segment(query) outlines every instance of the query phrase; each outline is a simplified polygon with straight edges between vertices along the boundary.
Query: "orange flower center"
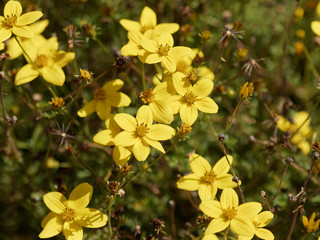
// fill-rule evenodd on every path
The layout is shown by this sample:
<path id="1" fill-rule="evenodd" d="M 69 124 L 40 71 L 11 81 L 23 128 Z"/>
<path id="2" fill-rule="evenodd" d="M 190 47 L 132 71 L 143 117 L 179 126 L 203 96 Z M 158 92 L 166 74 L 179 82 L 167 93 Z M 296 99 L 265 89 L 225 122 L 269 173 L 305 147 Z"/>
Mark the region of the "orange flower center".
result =
<path id="1" fill-rule="evenodd" d="M 188 93 L 186 93 L 183 98 L 185 102 L 189 104 L 193 104 L 195 102 L 197 97 L 194 93 L 190 92 Z"/>
<path id="2" fill-rule="evenodd" d="M 48 61 L 48 57 L 45 55 L 42 54 L 36 57 L 38 58 L 35 60 L 35 65 L 39 68 L 41 68 L 45 66 L 46 64 L 47 66 Z"/>
<path id="3" fill-rule="evenodd" d="M 154 95 L 152 90 L 151 88 L 149 89 L 144 91 L 140 93 L 140 96 L 139 96 L 142 101 L 146 104 L 148 103 L 152 103 L 154 99 Z"/>
<path id="4" fill-rule="evenodd" d="M 139 126 L 138 124 L 136 128 L 136 133 L 139 137 L 143 137 L 148 133 L 149 129 L 147 126 L 147 124 L 142 123 L 141 122 Z"/>
<path id="5" fill-rule="evenodd" d="M 190 82 L 195 82 L 200 79 L 199 78 L 199 77 L 196 69 L 194 68 L 188 73 L 186 74 L 188 75 L 186 75 Z"/>
<path id="6" fill-rule="evenodd" d="M 211 183 L 209 184 L 213 183 L 216 177 L 217 176 L 213 170 L 210 171 L 205 173 L 201 178 L 202 181 L 206 183 Z"/>
<path id="7" fill-rule="evenodd" d="M 62 219 L 66 221 L 71 221 L 75 219 L 76 215 L 76 213 L 74 209 L 67 207 L 66 207 L 63 212 L 62 215 Z"/>
<path id="8" fill-rule="evenodd" d="M 170 46 L 168 44 L 164 45 L 160 44 L 158 47 L 158 54 L 161 56 L 167 56 L 170 49 Z"/>
<path id="9" fill-rule="evenodd" d="M 14 26 L 15 25 L 17 20 L 17 16 L 12 14 L 11 16 L 7 15 L 5 18 L 5 25 L 10 28 Z"/>
<path id="10" fill-rule="evenodd" d="M 97 89 L 96 89 L 94 93 L 94 98 L 97 100 L 103 100 L 107 97 L 106 96 L 105 90 L 104 90 L 101 88 Z"/>
<path id="11" fill-rule="evenodd" d="M 237 214 L 237 209 L 236 209 L 233 207 L 228 207 L 227 209 L 223 209 L 223 214 L 222 212 L 221 218 L 225 221 L 229 221 L 234 218 Z"/>

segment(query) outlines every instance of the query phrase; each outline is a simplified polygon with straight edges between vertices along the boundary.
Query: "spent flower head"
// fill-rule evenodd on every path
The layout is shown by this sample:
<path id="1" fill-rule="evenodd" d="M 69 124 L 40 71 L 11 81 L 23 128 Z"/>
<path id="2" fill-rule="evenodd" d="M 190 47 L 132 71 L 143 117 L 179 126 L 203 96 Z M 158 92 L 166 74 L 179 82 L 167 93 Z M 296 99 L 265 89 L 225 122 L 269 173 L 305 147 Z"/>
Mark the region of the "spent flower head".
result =
<path id="1" fill-rule="evenodd" d="M 302 216 L 302 220 L 304 227 L 308 230 L 306 231 L 310 233 L 316 231 L 319 227 L 320 219 L 319 219 L 315 221 L 315 212 L 313 212 L 309 220 L 308 219 L 306 216 Z"/>

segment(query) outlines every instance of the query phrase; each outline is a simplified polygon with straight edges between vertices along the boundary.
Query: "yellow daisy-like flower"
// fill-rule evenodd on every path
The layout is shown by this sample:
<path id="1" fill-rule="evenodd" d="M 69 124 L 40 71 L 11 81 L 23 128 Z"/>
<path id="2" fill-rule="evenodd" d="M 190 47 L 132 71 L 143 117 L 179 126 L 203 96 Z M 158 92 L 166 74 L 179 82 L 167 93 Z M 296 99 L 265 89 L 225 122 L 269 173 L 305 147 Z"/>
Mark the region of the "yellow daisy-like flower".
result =
<path id="1" fill-rule="evenodd" d="M 150 145 L 165 154 L 165 151 L 159 141 L 171 139 L 175 135 L 175 131 L 172 127 L 162 124 L 156 124 L 152 125 L 153 119 L 151 109 L 147 106 L 141 106 L 138 111 L 136 118 L 135 118 L 128 114 L 122 113 L 115 115 L 114 119 L 116 122 L 124 131 L 120 132 L 114 139 L 115 145 L 126 147 L 132 147 L 132 151 L 135 157 L 139 161 L 143 161 L 147 158 L 150 153 Z"/>
<path id="2" fill-rule="evenodd" d="M 140 18 L 140 22 L 135 21 L 126 19 L 122 19 L 121 18 L 120 23 L 126 30 L 130 32 L 133 31 L 137 31 L 142 33 L 142 34 L 146 32 L 148 30 L 154 30 L 158 33 L 167 32 L 171 34 L 176 33 L 179 29 L 179 25 L 175 23 L 167 23 L 157 24 L 157 17 L 154 11 L 150 8 L 146 6 L 143 8 Z"/>
<path id="3" fill-rule="evenodd" d="M 59 192 L 52 192 L 45 194 L 43 198 L 46 205 L 51 211 L 41 222 L 43 229 L 39 236 L 41 238 L 49 238 L 58 235 L 61 231 L 67 240 L 75 240 L 73 239 L 82 240 L 83 238 L 83 231 L 82 227 L 93 228 L 98 228 L 106 225 L 108 218 L 105 214 L 98 210 L 91 208 L 87 208 L 92 196 L 93 190 L 92 186 L 87 183 L 82 183 L 75 188 L 71 193 L 68 199 Z"/>
<path id="4" fill-rule="evenodd" d="M 269 211 L 263 211 L 256 216 L 252 218 L 251 219 L 252 222 L 255 228 L 255 230 L 254 234 L 259 238 L 265 240 L 272 240 L 274 239 L 274 235 L 273 234 L 270 230 L 262 228 L 269 224 L 273 218 L 273 214 Z M 250 239 L 250 237 L 247 237 L 239 236 L 238 240 L 249 240 L 253 238 L 253 235 Z"/>
<path id="5" fill-rule="evenodd" d="M 94 100 L 91 101 L 78 111 L 77 113 L 79 117 L 87 117 L 90 113 L 96 112 L 100 119 L 105 120 L 109 117 L 111 111 L 111 107 L 126 107 L 131 103 L 131 99 L 125 94 L 117 90 L 121 89 L 124 83 L 121 79 L 116 79 L 108 82 L 101 88 L 96 89 L 94 93 Z"/>
<path id="6" fill-rule="evenodd" d="M 311 28 L 314 33 L 319 36 L 320 36 L 320 21 L 312 21 L 311 24 Z"/>
<path id="7" fill-rule="evenodd" d="M 175 89 L 179 95 L 173 96 L 173 101 L 172 106 L 174 114 L 175 113 L 179 112 L 182 122 L 189 124 L 191 126 L 196 120 L 198 116 L 198 110 L 207 113 L 218 113 L 218 105 L 210 98 L 208 96 L 211 92 L 213 88 L 213 81 L 203 80 L 198 81 L 192 86 L 189 81 L 182 81 L 179 79 L 173 78 Z"/>
<path id="8" fill-rule="evenodd" d="M 294 134 L 291 139 L 292 143 L 297 145 L 297 146 L 304 154 L 308 154 L 310 151 L 311 147 L 310 143 L 306 140 L 311 134 L 312 130 L 309 125 L 310 125 L 310 119 L 309 119 L 305 122 L 309 115 L 307 112 L 301 111 L 296 113 L 293 117 L 293 121 L 292 123 L 288 120 L 282 116 L 280 116 L 277 125 L 280 130 L 285 132 L 289 132 L 290 134 Z M 295 131 L 299 128 L 298 132 Z"/>
<path id="9" fill-rule="evenodd" d="M 173 48 L 174 42 L 172 35 L 168 33 L 162 33 L 157 40 L 158 41 L 147 39 L 143 39 L 141 42 L 141 46 L 150 53 L 145 59 L 145 63 L 152 64 L 158 63 L 160 62 L 162 66 L 166 69 L 171 72 L 176 72 L 176 63 L 175 58 L 187 56 L 192 52 L 191 48 L 186 47 L 182 46 L 174 47 Z"/>
<path id="10" fill-rule="evenodd" d="M 220 202 L 215 200 L 211 200 L 203 201 L 199 206 L 202 211 L 208 216 L 213 218 L 205 231 L 205 234 L 212 234 L 223 231 L 225 229 L 230 226 L 231 231 L 241 236 L 252 238 L 255 231 L 255 227 L 249 219 L 255 216 L 262 210 L 262 205 L 257 202 L 249 202 L 239 205 L 239 200 L 237 195 L 235 191 L 231 188 L 227 188 L 222 191 Z"/>
<path id="11" fill-rule="evenodd" d="M 302 220 L 304 227 L 308 230 L 306 231 L 310 233 L 316 231 L 319 227 L 320 219 L 319 219 L 316 221 L 314 221 L 315 217 L 315 212 L 313 212 L 309 220 L 308 220 L 306 216 L 302 216 Z"/>
<path id="12" fill-rule="evenodd" d="M 232 188 L 236 187 L 238 185 L 232 181 L 233 176 L 226 173 L 231 169 L 227 161 L 226 157 L 221 158 L 212 168 L 209 162 L 201 156 L 197 154 L 192 154 L 189 158 L 190 167 L 193 173 L 185 176 L 179 179 L 177 183 L 177 187 L 189 191 L 198 191 L 199 196 L 202 201 L 213 199 L 216 197 L 217 189 Z M 228 159 L 231 165 L 234 157 L 228 155 Z"/>
<path id="13" fill-rule="evenodd" d="M 73 52 L 58 51 L 58 42 L 56 37 L 52 37 L 44 42 L 36 48 L 34 46 L 30 45 L 25 49 L 29 56 L 33 62 L 33 65 L 28 58 L 25 59 L 29 62 L 19 70 L 16 76 L 15 81 L 15 85 L 19 85 L 30 82 L 39 76 L 39 74 L 48 82 L 55 85 L 60 86 L 64 85 L 65 79 L 65 75 L 62 68 L 73 60 L 75 56 Z"/>
<path id="14" fill-rule="evenodd" d="M 112 146 L 116 144 L 114 144 L 114 140 L 118 133 L 120 133 L 122 130 L 115 121 L 114 118 L 114 114 L 111 114 L 110 116 L 105 122 L 106 129 L 99 132 L 93 137 L 93 141 L 100 144 L 108 146 Z M 115 146 L 113 150 L 113 158 L 114 162 L 118 165 L 124 166 L 125 164 L 130 158 L 132 154 L 129 148 L 119 146 Z"/>
<path id="15" fill-rule="evenodd" d="M 41 34 L 49 24 L 49 20 L 46 19 L 30 25 L 30 29 L 32 30 L 34 34 L 34 38 L 27 38 L 17 37 L 20 43 L 24 49 L 36 48 L 37 47 L 46 41 L 46 40 Z M 6 53 L 7 52 L 10 56 L 11 59 L 14 59 L 18 57 L 23 54 L 23 52 L 21 48 L 15 38 L 11 38 L 8 42 L 7 49 Z"/>
<path id="16" fill-rule="evenodd" d="M 0 16 L 0 42 L 3 42 L 11 37 L 12 33 L 20 37 L 29 38 L 33 38 L 34 34 L 30 27 L 26 26 L 34 22 L 44 15 L 39 11 L 34 11 L 26 13 L 21 16 L 22 11 L 22 7 L 19 1 L 10 0 L 6 4 L 4 8 L 4 16 Z"/>

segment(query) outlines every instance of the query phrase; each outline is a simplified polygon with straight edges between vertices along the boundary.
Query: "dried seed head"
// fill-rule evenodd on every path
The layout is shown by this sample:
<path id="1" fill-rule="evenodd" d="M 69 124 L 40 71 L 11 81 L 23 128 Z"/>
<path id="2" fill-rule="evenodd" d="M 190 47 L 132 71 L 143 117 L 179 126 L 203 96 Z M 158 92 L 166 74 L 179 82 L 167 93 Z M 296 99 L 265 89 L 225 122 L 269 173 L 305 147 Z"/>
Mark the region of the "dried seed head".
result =
<path id="1" fill-rule="evenodd" d="M 313 159 L 315 160 L 319 160 L 320 155 L 319 152 L 313 152 Z"/>
<path id="2" fill-rule="evenodd" d="M 232 180 L 233 182 L 238 183 L 239 183 L 239 177 L 235 176 L 232 178 Z"/>
<path id="3" fill-rule="evenodd" d="M 153 223 L 152 223 L 154 227 L 157 234 L 159 234 L 160 230 L 161 232 L 162 227 L 165 227 L 164 222 L 156 218 L 154 218 Z"/>
<path id="4" fill-rule="evenodd" d="M 218 137 L 218 139 L 220 142 L 224 142 L 225 138 L 225 135 L 222 133 L 220 133 Z"/>
<path id="5" fill-rule="evenodd" d="M 115 194 L 117 193 L 119 189 L 120 183 L 116 181 L 110 181 L 107 186 L 108 189 L 111 194 Z"/>
<path id="6" fill-rule="evenodd" d="M 266 192 L 265 191 L 261 191 L 260 194 L 261 197 L 265 199 L 266 197 Z"/>
<path id="7" fill-rule="evenodd" d="M 289 156 L 289 158 L 288 156 L 285 160 L 288 165 L 290 165 L 292 161 L 293 163 L 294 161 L 294 159 L 293 158 Z"/>

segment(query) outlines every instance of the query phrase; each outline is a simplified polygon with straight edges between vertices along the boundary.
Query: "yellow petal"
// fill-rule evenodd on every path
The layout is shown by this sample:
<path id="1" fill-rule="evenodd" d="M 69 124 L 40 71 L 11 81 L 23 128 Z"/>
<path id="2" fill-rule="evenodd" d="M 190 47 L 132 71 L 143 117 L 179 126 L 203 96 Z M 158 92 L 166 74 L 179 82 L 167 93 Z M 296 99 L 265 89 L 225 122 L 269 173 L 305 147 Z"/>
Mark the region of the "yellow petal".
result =
<path id="1" fill-rule="evenodd" d="M 72 52 L 58 51 L 53 59 L 53 60 L 55 63 L 56 64 L 61 68 L 65 66 L 69 63 L 72 62 L 72 61 L 75 57 L 75 53 Z"/>
<path id="2" fill-rule="evenodd" d="M 115 146 L 113 150 L 113 159 L 117 166 L 118 165 L 124 166 L 129 160 L 132 154 L 130 150 L 127 148 L 119 146 Z"/>
<path id="3" fill-rule="evenodd" d="M 127 43 L 129 44 L 124 45 L 121 49 L 121 54 L 124 56 L 137 56 L 140 51 L 140 50 L 139 46 L 134 43 L 130 42 Z"/>
<path id="4" fill-rule="evenodd" d="M 69 202 L 71 201 L 74 208 L 77 209 L 86 208 L 88 205 L 91 199 L 93 191 L 93 187 L 90 184 L 86 183 L 81 183 L 83 184 L 79 184 L 76 188 L 75 187 L 69 196 L 68 200 Z"/>
<path id="5" fill-rule="evenodd" d="M 170 124 L 173 120 L 174 119 L 173 114 L 168 102 L 163 101 L 159 100 L 153 100 L 155 101 L 149 104 L 149 105 L 152 112 L 153 119 L 159 123 Z"/>
<path id="6" fill-rule="evenodd" d="M 0 51 L 4 49 L 5 48 L 5 44 L 0 42 Z"/>
<path id="7" fill-rule="evenodd" d="M 34 34 L 29 26 L 20 26 L 22 27 L 17 26 L 13 26 L 12 28 L 12 32 L 17 36 L 26 38 L 30 38 L 34 37 Z"/>
<path id="8" fill-rule="evenodd" d="M 103 226 L 106 225 L 108 218 L 105 214 L 98 210 L 91 208 L 86 208 L 78 211 L 77 212 L 76 223 L 77 223 L 83 227 L 92 228 L 98 228 Z"/>
<path id="9" fill-rule="evenodd" d="M 218 111 L 218 106 L 211 98 L 207 97 L 204 98 L 195 102 L 194 101 L 194 105 L 198 108 L 197 109 L 205 113 L 217 113 Z"/>
<path id="10" fill-rule="evenodd" d="M 162 61 L 163 58 L 156 53 L 157 54 L 152 53 L 146 57 L 145 62 L 145 63 L 152 64 L 158 63 Z"/>
<path id="11" fill-rule="evenodd" d="M 62 219 L 58 219 L 60 218 L 58 216 L 54 216 L 56 217 L 51 218 L 44 227 L 44 228 L 40 234 L 39 233 L 39 238 L 49 238 L 58 235 L 62 230 Z"/>
<path id="12" fill-rule="evenodd" d="M 192 90 L 192 86 L 190 82 L 191 81 L 186 81 L 185 74 L 178 72 L 173 74 L 173 85 L 175 89 L 178 93 L 179 95 L 184 96 L 187 92 Z"/>
<path id="13" fill-rule="evenodd" d="M 114 117 L 115 122 L 119 125 L 119 127 L 125 130 L 125 131 L 134 132 L 136 130 L 137 124 L 138 124 L 136 119 L 132 116 L 128 114 L 124 113 L 118 113 L 120 114 L 116 114 Z"/>
<path id="14" fill-rule="evenodd" d="M 114 140 L 115 145 L 126 147 L 132 146 L 138 142 L 139 141 L 139 137 L 136 137 L 134 132 L 130 132 L 125 131 L 118 133 Z"/>
<path id="15" fill-rule="evenodd" d="M 22 7 L 19 1 L 8 1 L 5 6 L 4 9 L 4 16 L 9 16 L 14 15 L 18 17 L 21 15 L 22 11 Z"/>
<path id="16" fill-rule="evenodd" d="M 144 138 L 143 138 L 146 143 L 158 150 L 163 153 L 165 153 L 165 151 L 163 147 L 160 142 L 156 141 L 157 140 L 150 139 L 146 137 Z"/>
<path id="17" fill-rule="evenodd" d="M 85 106 L 79 110 L 78 111 L 77 113 L 79 117 L 86 117 L 92 113 L 96 111 L 96 103 L 97 101 L 96 100 L 92 100 L 88 103 Z"/>
<path id="18" fill-rule="evenodd" d="M 140 139 L 139 140 L 139 141 L 133 145 L 133 146 L 132 150 L 135 157 L 138 161 L 145 161 L 150 153 L 150 149 L 149 145 Z"/>
<path id="19" fill-rule="evenodd" d="M 162 62 L 161 63 L 164 68 L 173 73 L 174 72 L 176 71 L 176 64 L 172 57 L 168 56 L 165 56 L 162 58 Z"/>
<path id="20" fill-rule="evenodd" d="M 214 183 L 215 183 L 216 186 L 221 189 L 229 188 L 233 188 L 237 187 L 237 183 L 233 181 L 232 182 L 233 176 L 230 174 L 224 174 L 220 175 L 220 173 L 216 178 Z M 240 186 L 240 183 L 239 184 Z"/>
<path id="21" fill-rule="evenodd" d="M 38 11 L 33 11 L 24 14 L 17 18 L 17 20 L 16 25 L 21 26 L 28 25 L 36 21 L 43 16 L 42 12 Z"/>
<path id="22" fill-rule="evenodd" d="M 223 174 L 227 173 L 230 169 L 230 166 L 231 164 L 232 166 L 233 158 L 231 155 L 227 155 L 229 161 L 229 163 L 228 163 L 228 162 L 225 156 L 218 160 L 218 161 L 214 166 L 213 168 L 214 172 L 219 174 Z M 230 165 L 228 164 L 231 163 L 230 164 Z"/>
<path id="23" fill-rule="evenodd" d="M 0 31 L 0 42 L 2 42 L 10 38 L 12 34 L 12 30 L 10 29 L 1 28 Z"/>
<path id="24" fill-rule="evenodd" d="M 104 84 L 102 88 L 106 91 L 106 95 L 110 94 L 108 93 L 116 92 L 122 88 L 124 84 L 124 82 L 120 79 L 114 79 L 116 80 L 108 81 L 108 82 Z"/>
<path id="25" fill-rule="evenodd" d="M 197 95 L 197 99 L 201 99 L 207 97 L 211 92 L 213 88 L 213 83 L 212 81 L 204 80 L 200 80 L 193 86 L 193 90 L 192 90 L 195 95 Z"/>
<path id="26" fill-rule="evenodd" d="M 246 217 L 243 217 L 237 216 L 231 220 L 230 223 L 230 227 L 231 231 L 239 235 L 252 238 L 254 236 L 255 228 L 251 221 Z"/>
<path id="27" fill-rule="evenodd" d="M 45 216 L 41 222 L 41 227 L 44 228 L 45 226 L 52 218 L 60 216 L 60 215 L 53 212 L 51 212 Z"/>
<path id="28" fill-rule="evenodd" d="M 128 33 L 128 39 L 134 43 L 136 45 L 140 45 L 141 39 L 142 41 L 143 36 L 140 32 L 136 31 L 132 32 L 133 31 L 129 32 Z"/>
<path id="29" fill-rule="evenodd" d="M 161 23 L 157 25 L 156 24 L 155 31 L 161 33 L 166 32 L 172 34 L 178 31 L 180 27 L 179 28 L 179 24 L 175 23 Z"/>
<path id="30" fill-rule="evenodd" d="M 58 214 L 62 214 L 65 208 L 65 207 L 64 203 L 67 201 L 66 197 L 59 192 L 49 192 L 43 196 L 43 199 L 47 207 L 53 212 Z"/>
<path id="31" fill-rule="evenodd" d="M 201 181 L 201 179 L 200 175 L 196 174 L 190 174 L 180 178 L 177 183 L 177 187 L 181 189 L 183 189 L 189 191 L 195 191 L 199 189 Z"/>
<path id="32" fill-rule="evenodd" d="M 96 110 L 97 114 L 101 120 L 103 120 L 107 119 L 110 114 L 111 110 L 111 106 L 107 104 L 106 103 L 106 102 L 102 100 L 98 100 L 100 101 L 97 101 L 96 106 Z"/>
<path id="33" fill-rule="evenodd" d="M 274 238 L 274 236 L 272 232 L 266 229 L 260 228 L 258 228 L 255 232 L 256 236 L 262 239 L 267 240 L 273 240 Z"/>
<path id="34" fill-rule="evenodd" d="M 320 21 L 312 21 L 311 24 L 311 28 L 314 33 L 319 36 L 320 36 Z"/>
<path id="35" fill-rule="evenodd" d="M 143 38 L 140 43 L 143 48 L 147 51 L 151 53 L 156 53 L 158 49 L 157 44 L 157 42 L 156 41 L 144 38 Z"/>
<path id="36" fill-rule="evenodd" d="M 306 216 L 302 216 L 302 220 L 303 224 L 307 229 L 309 224 L 307 217 Z"/>
<path id="37" fill-rule="evenodd" d="M 263 227 L 266 226 L 272 221 L 273 217 L 273 213 L 269 211 L 264 211 L 260 213 L 259 212 L 258 217 L 259 227 Z"/>
<path id="38" fill-rule="evenodd" d="M 214 200 L 215 197 L 217 192 L 217 187 L 213 184 L 201 184 L 198 191 L 199 196 L 201 200 L 201 201 Z"/>
<path id="39" fill-rule="evenodd" d="M 217 218 L 218 219 L 213 219 L 209 224 L 205 232 L 205 235 L 210 234 L 211 234 L 223 231 L 225 229 L 229 226 L 229 221 L 224 221 L 223 219 Z"/>
<path id="40" fill-rule="evenodd" d="M 143 123 L 150 127 L 152 126 L 153 119 L 151 110 L 149 106 L 144 105 L 140 107 L 137 112 L 136 119 L 140 122 L 138 123 Z"/>
<path id="41" fill-rule="evenodd" d="M 150 127 L 149 131 L 146 136 L 151 139 L 156 140 L 166 140 L 170 139 L 175 136 L 176 131 L 172 127 L 162 124 L 155 124 L 151 126 Z"/>
<path id="42" fill-rule="evenodd" d="M 53 64 L 49 66 L 45 66 L 42 68 L 42 72 L 41 72 L 44 79 L 45 80 L 50 83 L 57 86 L 61 86 L 64 84 L 65 80 L 65 75 L 62 69 L 58 65 L 54 64 Z"/>
<path id="43" fill-rule="evenodd" d="M 189 161 L 190 167 L 193 173 L 203 176 L 205 173 L 211 171 L 211 167 L 209 162 L 206 159 L 199 155 L 195 153 L 189 156 Z"/>
<path id="44" fill-rule="evenodd" d="M 39 74 L 37 70 L 33 68 L 34 67 L 30 64 L 26 64 L 28 65 L 23 66 L 18 72 L 15 78 L 15 85 L 18 86 L 22 84 L 27 83 L 33 80 L 39 76 Z"/>
<path id="45" fill-rule="evenodd" d="M 93 141 L 100 144 L 110 146 L 114 145 L 114 138 L 113 133 L 110 129 L 106 129 L 99 132 L 93 137 Z"/>
<path id="46" fill-rule="evenodd" d="M 156 26 L 157 22 L 157 18 L 155 12 L 150 8 L 146 6 L 145 6 L 141 13 L 140 20 L 141 27 L 148 26 L 148 27 L 152 27 Z"/>
<path id="47" fill-rule="evenodd" d="M 287 131 L 291 128 L 291 124 L 290 121 L 289 121 L 285 118 L 283 116 L 279 116 L 279 118 L 277 122 L 277 127 L 282 131 Z"/>
<path id="48" fill-rule="evenodd" d="M 188 47 L 178 46 L 177 47 L 173 47 L 170 51 L 170 56 L 175 56 L 173 57 L 179 58 L 190 55 L 192 53 L 192 49 Z"/>
<path id="49" fill-rule="evenodd" d="M 204 240 L 219 240 L 217 236 L 214 234 L 205 234 L 203 238 L 201 239 Z"/>
<path id="50" fill-rule="evenodd" d="M 234 208 L 238 207 L 239 201 L 238 196 L 234 190 L 230 188 L 227 188 L 223 190 L 221 196 L 220 195 L 220 200 L 221 206 L 223 209 Z"/>
<path id="51" fill-rule="evenodd" d="M 114 107 L 125 107 L 131 104 L 131 99 L 125 94 L 121 92 L 117 92 L 107 93 L 107 90 L 106 93 L 106 97 L 105 102 L 110 105 Z"/>
<path id="52" fill-rule="evenodd" d="M 10 56 L 11 59 L 14 59 L 20 56 L 23 52 L 19 45 L 18 44 L 15 38 L 11 38 L 8 42 L 7 47 L 7 51 L 6 51 Z M 24 45 L 22 41 L 21 42 L 22 46 Z"/>
<path id="53" fill-rule="evenodd" d="M 126 19 L 122 19 L 121 18 L 120 23 L 122 26 L 123 27 L 128 31 L 140 31 L 140 24 L 139 22 Z"/>
<path id="54" fill-rule="evenodd" d="M 43 19 L 45 20 L 42 20 L 38 22 L 31 25 L 30 26 L 30 27 L 35 34 L 39 34 L 42 33 L 49 24 L 49 20 L 47 19 Z"/>
<path id="55" fill-rule="evenodd" d="M 63 228 L 62 230 L 64 235 L 66 239 L 67 240 L 82 240 L 83 238 L 83 230 L 81 226 L 75 222 L 71 222 L 65 221 L 67 222 L 64 222 Z"/>
<path id="56" fill-rule="evenodd" d="M 182 121 L 183 122 L 191 126 L 196 120 L 198 116 L 198 111 L 196 107 L 192 104 L 190 105 L 186 104 L 182 104 L 182 106 L 180 108 L 180 117 Z"/>
<path id="57" fill-rule="evenodd" d="M 206 200 L 208 201 L 203 201 L 199 206 L 202 212 L 209 216 L 213 218 L 219 218 L 223 212 L 221 208 L 220 202 L 215 200 Z M 215 232 L 210 232 L 213 233 Z"/>
<path id="58" fill-rule="evenodd" d="M 262 210 L 262 206 L 261 203 L 255 202 L 248 202 L 241 204 L 238 208 L 238 215 L 243 216 L 249 217 L 250 218 L 256 216 Z"/>

